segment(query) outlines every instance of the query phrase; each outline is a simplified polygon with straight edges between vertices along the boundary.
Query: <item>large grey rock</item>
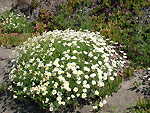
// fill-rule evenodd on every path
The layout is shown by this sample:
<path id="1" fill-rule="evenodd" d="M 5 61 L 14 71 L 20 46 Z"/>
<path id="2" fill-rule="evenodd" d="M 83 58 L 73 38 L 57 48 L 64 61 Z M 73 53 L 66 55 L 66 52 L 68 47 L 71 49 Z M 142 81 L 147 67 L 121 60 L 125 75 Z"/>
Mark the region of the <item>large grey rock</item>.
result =
<path id="1" fill-rule="evenodd" d="M 50 14 L 54 12 L 55 8 L 61 4 L 65 3 L 67 0 L 46 0 L 42 2 L 41 1 L 38 7 L 34 9 L 33 10 L 31 16 L 31 18 L 29 19 L 33 20 L 37 19 L 38 15 L 39 17 L 40 11 L 41 9 L 45 9 L 47 14 Z"/>
<path id="2" fill-rule="evenodd" d="M 17 10 L 21 9 L 19 10 L 26 8 L 30 5 L 31 5 L 32 0 L 0 0 L 0 15 L 2 15 L 2 13 L 8 10 L 11 10 L 13 8 L 11 7 L 15 7 L 20 8 Z"/>
<path id="3" fill-rule="evenodd" d="M 8 59 L 9 61 L 12 57 L 13 59 L 12 50 L 14 49 L 7 49 L 0 47 L 0 82 L 1 84 L 4 80 L 4 69 L 8 63 Z"/>
<path id="4" fill-rule="evenodd" d="M 8 10 L 14 9 L 15 12 L 21 14 L 21 15 L 25 15 L 33 18 L 32 19 L 32 20 L 36 19 L 36 16 L 37 18 L 41 9 L 46 9 L 48 13 L 49 12 L 53 12 L 56 7 L 60 4 L 64 3 L 68 0 L 41 0 L 43 1 L 39 0 L 0 0 L 0 15 L 1 17 L 2 13 Z M 32 6 L 32 2 L 34 1 L 39 2 L 39 6 L 37 8 L 33 9 Z"/>
<path id="5" fill-rule="evenodd" d="M 13 49 L 8 49 L 0 47 L 0 58 L 4 59 L 11 58 L 12 57 L 12 53 Z"/>

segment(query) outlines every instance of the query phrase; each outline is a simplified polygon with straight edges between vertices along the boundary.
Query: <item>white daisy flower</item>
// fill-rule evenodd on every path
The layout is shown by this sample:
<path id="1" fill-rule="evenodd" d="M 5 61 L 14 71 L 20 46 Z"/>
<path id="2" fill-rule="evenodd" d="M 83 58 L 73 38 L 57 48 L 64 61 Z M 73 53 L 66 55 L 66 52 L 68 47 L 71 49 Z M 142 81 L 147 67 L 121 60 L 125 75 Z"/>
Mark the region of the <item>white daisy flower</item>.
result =
<path id="1" fill-rule="evenodd" d="M 70 97 L 67 97 L 67 100 L 70 100 Z"/>
<path id="2" fill-rule="evenodd" d="M 55 90 L 54 90 L 52 91 L 52 95 L 54 95 L 58 92 Z"/>
<path id="3" fill-rule="evenodd" d="M 71 98 L 75 98 L 75 97 L 72 93 Z"/>
<path id="4" fill-rule="evenodd" d="M 87 94 L 86 93 L 82 93 L 82 98 L 86 98 L 87 96 Z"/>
<path id="5" fill-rule="evenodd" d="M 78 97 L 81 95 L 78 93 L 77 96 Z"/>
<path id="6" fill-rule="evenodd" d="M 61 101 L 62 100 L 61 96 L 58 96 L 57 99 L 57 101 Z"/>
<path id="7" fill-rule="evenodd" d="M 87 89 L 83 89 L 84 94 L 86 91 L 87 93 Z"/>
<path id="8" fill-rule="evenodd" d="M 99 93 L 96 89 L 95 94 L 95 95 L 99 95 Z"/>
<path id="9" fill-rule="evenodd" d="M 110 81 L 111 79 L 113 82 L 114 78 L 115 77 L 110 77 Z"/>
<path id="10" fill-rule="evenodd" d="M 76 87 L 72 90 L 75 92 L 79 91 L 78 90 L 78 88 Z"/>
<path id="11" fill-rule="evenodd" d="M 99 104 L 100 107 L 103 107 L 103 103 L 101 101 Z"/>
<path id="12" fill-rule="evenodd" d="M 105 100 L 103 100 L 103 104 L 106 104 L 108 102 Z"/>
<path id="13" fill-rule="evenodd" d="M 89 76 L 87 75 L 84 76 L 85 79 L 89 79 Z"/>
<path id="14" fill-rule="evenodd" d="M 87 80 L 85 80 L 84 79 L 83 84 L 87 84 Z"/>
<path id="15" fill-rule="evenodd" d="M 96 104 L 94 107 L 93 105 L 93 109 L 97 109 L 97 108 Z"/>
<path id="16" fill-rule="evenodd" d="M 49 111 L 53 111 L 53 107 L 51 107 L 50 106 Z"/>
<path id="17" fill-rule="evenodd" d="M 94 73 L 93 73 L 89 75 L 91 76 L 89 77 L 93 78 L 97 75 Z"/>
<path id="18" fill-rule="evenodd" d="M 45 101 L 45 103 L 48 103 L 49 99 L 50 98 L 46 98 Z"/>
<path id="19" fill-rule="evenodd" d="M 78 81 L 75 83 L 80 84 L 81 84 L 81 81 Z"/>
<path id="20" fill-rule="evenodd" d="M 96 85 L 96 81 L 94 80 L 92 80 L 92 85 Z"/>

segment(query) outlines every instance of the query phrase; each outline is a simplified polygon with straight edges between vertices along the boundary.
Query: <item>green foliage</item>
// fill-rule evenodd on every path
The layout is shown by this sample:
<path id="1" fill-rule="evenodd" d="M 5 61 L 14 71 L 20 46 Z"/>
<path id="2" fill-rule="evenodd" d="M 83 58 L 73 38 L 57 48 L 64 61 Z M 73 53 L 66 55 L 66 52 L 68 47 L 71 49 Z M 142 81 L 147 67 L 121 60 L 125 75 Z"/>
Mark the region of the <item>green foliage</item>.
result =
<path id="1" fill-rule="evenodd" d="M 125 79 L 126 79 L 132 76 L 134 71 L 134 68 L 133 67 L 129 67 L 129 68 L 124 69 L 124 75 L 123 75 Z"/>
<path id="2" fill-rule="evenodd" d="M 137 88 L 142 84 L 140 83 L 134 82 L 133 85 L 136 89 Z"/>
<path id="3" fill-rule="evenodd" d="M 45 32 L 46 31 L 52 30 L 53 24 L 52 26 L 51 18 L 52 18 L 50 13 L 49 12 L 48 14 L 46 9 L 41 9 L 40 12 L 38 20 L 32 23 L 36 24 L 36 26 L 39 26 L 38 32 L 41 33 Z"/>
<path id="4" fill-rule="evenodd" d="M 95 22 L 92 17 L 89 17 L 89 12 L 87 12 L 87 8 L 92 4 L 92 1 L 90 0 L 75 0 L 77 1 L 72 0 L 68 0 L 65 4 L 61 5 L 61 7 L 54 12 L 54 15 L 48 14 L 47 15 L 47 11 L 44 9 L 41 10 L 40 13 L 38 20 L 38 22 L 41 22 L 45 24 L 44 30 L 49 31 L 49 30 L 60 29 L 64 30 L 69 28 L 78 30 L 81 29 L 89 29 L 87 30 L 95 29 Z M 85 6 L 86 8 L 83 12 L 82 10 Z"/>
<path id="5" fill-rule="evenodd" d="M 63 14 L 56 16 L 53 17 L 53 23 L 57 24 L 54 26 L 54 27 L 60 29 L 65 29 L 69 28 L 77 30 L 81 29 L 86 30 L 84 29 L 90 30 L 91 30 L 91 31 L 95 29 L 95 21 L 93 21 L 93 18 L 89 16 L 88 12 L 85 12 L 85 14 L 83 14 L 82 10 L 79 10 L 79 11 L 74 14 L 73 14 L 69 16 L 69 15 L 66 17 L 65 18 Z M 60 25 L 57 27 L 56 25 Z"/>
<path id="6" fill-rule="evenodd" d="M 7 85 L 6 82 L 4 82 L 0 84 L 0 94 L 4 94 L 5 93 L 7 89 Z"/>
<path id="7" fill-rule="evenodd" d="M 148 24 L 144 25 L 139 22 L 142 21 L 143 21 L 141 17 L 142 17 L 144 13 L 145 12 L 141 11 L 142 7 L 134 7 L 135 5 L 142 6 L 143 2 L 135 2 L 137 3 L 132 3 L 132 8 L 128 8 L 131 10 L 125 9 L 126 7 L 124 6 L 124 9 L 117 9 L 119 10 L 114 9 L 114 11 L 109 13 L 107 17 L 105 14 L 102 14 L 95 18 L 95 21 L 97 21 L 97 27 L 101 32 L 101 34 L 105 36 L 107 38 L 109 38 L 120 43 L 121 44 L 125 46 L 123 47 L 121 47 L 122 50 L 126 51 L 128 58 L 132 60 L 133 67 L 134 66 L 140 65 L 145 66 L 150 66 L 149 61 L 150 63 L 150 48 L 149 36 L 149 32 L 150 24 Z M 145 1 L 145 3 L 144 7 L 146 7 L 148 5 L 147 1 Z M 136 18 L 139 18 L 138 23 Z M 125 5 L 127 4 L 123 4 Z M 107 18 L 104 18 L 105 17 Z"/>
<path id="8" fill-rule="evenodd" d="M 20 33 L 18 34 L 25 33 L 31 33 L 33 31 L 33 27 L 25 18 L 20 16 L 20 15 L 15 13 L 11 11 L 7 11 L 3 14 L 4 15 L 0 17 L 0 27 L 1 33 Z"/>
<path id="9" fill-rule="evenodd" d="M 34 9 L 38 7 L 40 3 L 41 2 L 39 2 L 35 0 L 36 1 L 32 1 L 32 3 L 31 7 Z"/>
<path id="10" fill-rule="evenodd" d="M 139 98 L 139 100 L 136 105 L 136 106 L 130 108 L 130 112 L 133 113 L 150 113 L 150 100 L 148 99 L 141 98 L 143 99 Z"/>
<path id="11" fill-rule="evenodd" d="M 23 42 L 27 40 L 29 38 L 35 35 L 31 34 L 28 34 L 24 33 L 14 36 L 14 34 L 13 33 L 9 34 L 4 33 L 6 34 L 4 34 L 0 33 L 0 45 L 2 45 L 6 47 L 11 47 L 11 46 L 15 47 L 19 45 L 23 44 Z"/>
<path id="12" fill-rule="evenodd" d="M 111 7 L 119 2 L 123 3 L 122 0 L 98 0 L 98 2 L 101 6 L 101 8 L 110 7 Z"/>

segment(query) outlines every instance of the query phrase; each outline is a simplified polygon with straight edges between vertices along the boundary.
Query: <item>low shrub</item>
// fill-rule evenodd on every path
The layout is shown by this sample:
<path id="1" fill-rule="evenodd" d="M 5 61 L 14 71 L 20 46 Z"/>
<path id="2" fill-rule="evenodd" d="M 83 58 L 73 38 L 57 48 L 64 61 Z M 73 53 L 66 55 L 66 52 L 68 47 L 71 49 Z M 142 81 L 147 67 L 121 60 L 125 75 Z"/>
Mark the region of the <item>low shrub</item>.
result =
<path id="1" fill-rule="evenodd" d="M 33 27 L 25 18 L 20 15 L 15 13 L 16 12 L 11 11 L 7 11 L 3 14 L 4 15 L 0 17 L 0 27 L 1 33 L 31 33 L 33 31 Z"/>
<path id="2" fill-rule="evenodd" d="M 99 32 L 94 33 L 89 31 L 76 31 L 68 29 L 64 31 L 58 30 L 50 31 L 42 35 L 44 36 L 37 36 L 32 39 L 28 39 L 23 45 L 17 47 L 13 54 L 17 56 L 13 61 L 14 65 L 10 74 L 10 78 L 13 84 L 8 88 L 14 92 L 14 98 L 18 98 L 21 100 L 25 100 L 28 98 L 30 98 L 36 102 L 44 109 L 49 109 L 50 111 L 57 110 L 63 108 L 67 108 L 67 105 L 71 105 L 78 106 L 80 103 L 80 101 L 87 100 L 93 102 L 93 108 L 97 109 L 103 106 L 107 102 L 103 99 L 107 95 L 111 95 L 113 91 L 117 89 L 122 80 L 118 75 L 118 69 L 124 66 L 126 56 L 124 54 L 122 58 L 115 50 L 114 41 L 107 41 L 103 39 Z"/>
<path id="3" fill-rule="evenodd" d="M 94 31 L 96 29 L 95 26 L 96 23 L 93 18 L 89 16 L 89 14 L 87 10 L 85 11 L 87 12 L 83 13 L 83 10 L 81 10 L 77 11 L 78 12 L 71 14 L 73 15 L 68 15 L 68 17 L 64 17 L 65 14 L 61 13 L 60 15 L 56 16 L 52 16 L 52 20 L 53 18 L 52 22 L 55 23 L 53 27 L 53 29 L 58 28 L 56 29 L 61 29 L 66 30 L 64 29 L 70 28 L 76 30 L 80 30 L 82 28 L 83 30 L 88 29 L 86 30 Z M 65 10 L 64 13 L 66 13 Z"/>

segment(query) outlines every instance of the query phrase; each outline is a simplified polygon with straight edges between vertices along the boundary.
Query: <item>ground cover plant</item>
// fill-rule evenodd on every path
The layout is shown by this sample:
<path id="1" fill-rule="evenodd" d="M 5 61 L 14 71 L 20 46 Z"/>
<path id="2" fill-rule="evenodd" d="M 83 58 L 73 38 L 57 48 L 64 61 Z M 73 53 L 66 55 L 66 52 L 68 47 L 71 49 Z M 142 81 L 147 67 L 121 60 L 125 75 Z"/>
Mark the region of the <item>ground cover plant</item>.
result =
<path id="1" fill-rule="evenodd" d="M 127 52 L 128 58 L 132 60 L 130 61 L 134 64 L 132 66 L 136 67 L 137 65 L 146 66 L 144 67 L 149 66 L 149 63 L 148 63 L 150 59 L 149 58 L 149 44 L 150 44 L 148 40 L 149 40 L 149 33 L 150 23 L 142 24 L 142 21 L 146 21 L 145 22 L 148 20 L 143 20 L 143 16 L 147 14 L 149 11 L 148 7 L 144 6 L 148 10 L 146 11 L 141 9 L 143 8 L 138 8 L 138 9 L 134 7 L 133 9 L 134 9 L 133 11 L 129 11 L 124 9 L 121 9 L 111 14 L 110 15 L 108 19 L 110 20 L 104 20 L 108 22 L 108 25 L 104 26 L 105 29 L 101 30 L 102 31 L 101 33 L 107 37 L 110 37 L 111 39 L 123 44 L 124 45 L 125 45 L 122 49 Z"/>
<path id="2" fill-rule="evenodd" d="M 33 27 L 32 26 L 25 18 L 20 15 L 15 13 L 16 12 L 11 11 L 7 11 L 3 14 L 4 15 L 0 17 L 0 29 L 1 33 L 20 33 L 18 34 L 25 33 L 31 33 L 33 31 Z"/>
<path id="3" fill-rule="evenodd" d="M 92 102 L 94 109 L 98 109 L 102 107 L 106 102 L 104 99 L 106 95 L 111 95 L 118 87 L 121 82 L 118 72 L 118 67 L 123 67 L 125 62 L 126 55 L 122 52 L 124 59 L 115 51 L 113 44 L 116 44 L 112 41 L 108 41 L 104 40 L 102 36 L 97 31 L 96 33 L 88 31 L 76 31 L 68 29 L 64 31 L 59 30 L 51 31 L 46 33 L 41 36 L 35 37 L 32 39 L 28 39 L 22 46 L 18 46 L 14 52 L 16 59 L 14 59 L 14 65 L 10 74 L 10 78 L 13 84 L 8 88 L 14 92 L 14 98 L 18 98 L 21 100 L 25 100 L 28 98 L 30 98 L 36 102 L 44 109 L 48 109 L 52 111 L 58 110 L 62 108 L 67 108 L 68 105 L 72 105 L 77 106 L 81 104 L 80 101 L 88 100 Z"/>
<path id="4" fill-rule="evenodd" d="M 24 40 L 25 41 L 30 37 L 35 36 L 32 34 L 28 34 L 24 33 L 20 34 L 16 33 L 8 33 L 10 34 L 4 33 L 5 34 L 1 33 L 0 34 L 0 45 L 1 45 L 8 48 L 13 47 L 15 47 L 19 45 L 23 44 Z"/>
<path id="5" fill-rule="evenodd" d="M 143 98 L 141 99 L 140 97 L 138 102 L 137 102 L 136 106 L 130 108 L 130 112 L 135 113 L 150 113 L 150 100 L 148 99 Z"/>

